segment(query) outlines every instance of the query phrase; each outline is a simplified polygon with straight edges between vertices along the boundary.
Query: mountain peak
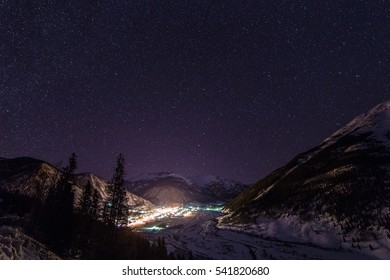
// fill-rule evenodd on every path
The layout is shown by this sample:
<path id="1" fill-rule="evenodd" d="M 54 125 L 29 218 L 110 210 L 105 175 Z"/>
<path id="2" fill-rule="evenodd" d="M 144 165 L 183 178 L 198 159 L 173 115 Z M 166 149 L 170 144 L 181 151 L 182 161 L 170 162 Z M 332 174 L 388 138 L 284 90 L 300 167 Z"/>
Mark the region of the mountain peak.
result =
<path id="1" fill-rule="evenodd" d="M 381 110 L 390 110 L 390 100 L 386 100 L 388 101 L 385 101 L 381 103 L 374 107 L 374 109 L 377 108 Z"/>
<path id="2" fill-rule="evenodd" d="M 390 124 L 390 100 L 384 102 L 379 104 L 369 111 L 368 113 L 361 115 L 364 119 L 366 124 L 377 124 L 385 122 L 386 126 Z"/>
<path id="3" fill-rule="evenodd" d="M 382 142 L 388 142 L 390 133 L 390 100 L 384 102 L 377 105 L 366 113 L 364 113 L 356 117 L 345 126 L 337 131 L 324 141 L 324 143 L 332 143 L 336 141 L 342 137 L 348 135 L 361 135 L 367 133 L 371 133 L 378 140 Z"/>

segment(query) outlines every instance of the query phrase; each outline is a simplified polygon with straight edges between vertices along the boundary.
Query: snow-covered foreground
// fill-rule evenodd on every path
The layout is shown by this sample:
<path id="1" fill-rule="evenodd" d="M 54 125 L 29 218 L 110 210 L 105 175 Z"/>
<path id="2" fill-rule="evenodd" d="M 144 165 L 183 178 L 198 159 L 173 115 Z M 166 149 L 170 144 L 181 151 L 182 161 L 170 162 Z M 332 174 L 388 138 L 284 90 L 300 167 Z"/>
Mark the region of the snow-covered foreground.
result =
<path id="1" fill-rule="evenodd" d="M 49 251 L 44 245 L 33 239 L 23 233 L 18 229 L 12 227 L 6 226 L 0 226 L 0 260 L 35 260 L 60 259 L 56 255 Z"/>
<path id="2" fill-rule="evenodd" d="M 268 236 L 262 237 L 254 232 L 252 227 L 252 232 L 246 228 L 235 227 L 219 224 L 217 219 L 221 213 L 203 212 L 190 218 L 184 219 L 179 219 L 167 229 L 157 232 L 145 232 L 141 234 L 151 238 L 164 237 L 169 251 L 191 251 L 195 258 L 208 259 L 371 259 L 376 257 L 357 251 L 353 251 L 348 249 L 332 248 L 325 247 L 309 242 L 305 242 L 297 237 L 295 239 L 287 238 L 287 240 L 276 238 L 277 237 L 284 237 L 276 233 L 275 237 Z M 333 240 L 325 236 L 321 242 L 325 242 L 324 245 Z"/>
<path id="3" fill-rule="evenodd" d="M 302 221 L 299 217 L 291 215 L 283 215 L 276 219 L 272 218 L 259 217 L 256 224 L 226 224 L 222 222 L 217 225 L 219 229 L 231 230 L 239 232 L 244 232 L 266 238 L 281 240 L 288 242 L 299 243 L 307 243 L 324 248 L 333 249 L 341 249 L 365 255 L 367 259 L 373 258 L 386 259 L 390 259 L 390 239 L 387 235 L 387 230 L 371 226 L 366 232 L 354 230 L 344 234 L 339 225 L 335 227 L 334 223 L 326 219 Z M 223 218 L 218 220 L 223 222 Z"/>

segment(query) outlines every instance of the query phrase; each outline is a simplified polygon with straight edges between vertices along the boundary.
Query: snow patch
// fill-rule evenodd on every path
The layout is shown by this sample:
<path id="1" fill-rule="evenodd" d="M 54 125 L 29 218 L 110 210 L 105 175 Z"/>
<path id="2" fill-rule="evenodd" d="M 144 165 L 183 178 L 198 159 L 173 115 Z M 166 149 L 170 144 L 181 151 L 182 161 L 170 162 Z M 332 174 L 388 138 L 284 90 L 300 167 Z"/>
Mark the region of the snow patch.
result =
<path id="1" fill-rule="evenodd" d="M 297 216 L 282 216 L 276 219 L 263 217 L 261 215 L 257 220 L 257 224 L 219 224 L 218 227 L 238 231 L 242 231 L 254 234 L 262 237 L 273 238 L 289 242 L 302 242 L 314 244 L 326 248 L 339 248 L 341 244 L 341 240 L 336 231 L 330 224 L 325 221 L 318 220 L 314 220 L 303 222 L 301 218 Z"/>
<path id="2" fill-rule="evenodd" d="M 22 233 L 20 229 L 15 228 L 7 226 L 0 226 L 0 260 L 23 260 L 56 259 L 60 258 L 48 250 L 44 245 Z"/>

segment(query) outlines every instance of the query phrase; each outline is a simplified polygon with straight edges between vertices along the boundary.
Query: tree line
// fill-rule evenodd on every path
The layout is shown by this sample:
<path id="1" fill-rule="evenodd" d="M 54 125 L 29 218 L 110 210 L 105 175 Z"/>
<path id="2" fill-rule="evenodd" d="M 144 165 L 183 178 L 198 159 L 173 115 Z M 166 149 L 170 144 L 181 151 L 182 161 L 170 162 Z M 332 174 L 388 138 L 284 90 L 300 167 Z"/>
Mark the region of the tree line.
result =
<path id="1" fill-rule="evenodd" d="M 125 175 L 124 166 L 125 161 L 122 153 L 118 156 L 111 181 L 107 190 L 108 198 L 103 200 L 97 189 L 93 188 L 92 183 L 88 181 L 82 189 L 79 199 L 75 202 L 74 183 L 74 173 L 77 169 L 77 156 L 73 153 L 57 178 L 52 178 L 47 194 L 39 196 L 31 197 L 18 194 L 1 194 L 6 201 L 9 201 L 8 210 L 13 209 L 20 214 L 25 214 L 30 217 L 22 225 L 30 235 L 47 246 L 51 250 L 59 256 L 65 259 L 166 259 L 174 257 L 167 254 L 164 240 L 160 238 L 157 242 L 152 242 L 132 232 L 130 228 L 126 227 L 128 219 L 128 207 L 124 179 Z M 41 194 L 44 187 L 37 184 L 36 188 Z M 3 208 L 8 203 L 2 203 Z"/>

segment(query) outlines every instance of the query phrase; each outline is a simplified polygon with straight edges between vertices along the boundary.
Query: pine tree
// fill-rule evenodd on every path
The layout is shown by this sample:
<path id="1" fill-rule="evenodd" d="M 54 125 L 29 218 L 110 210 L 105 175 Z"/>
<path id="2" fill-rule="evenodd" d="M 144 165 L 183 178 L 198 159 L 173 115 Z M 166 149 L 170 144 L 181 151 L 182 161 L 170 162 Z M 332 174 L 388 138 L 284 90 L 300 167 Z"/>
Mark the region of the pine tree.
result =
<path id="1" fill-rule="evenodd" d="M 94 220 L 98 220 L 100 217 L 99 218 L 100 206 L 100 197 L 99 193 L 95 188 L 92 195 L 92 206 L 90 214 L 91 216 Z"/>
<path id="2" fill-rule="evenodd" d="M 92 192 L 92 187 L 90 181 L 88 181 L 86 186 L 84 188 L 79 200 L 78 206 L 80 214 L 83 215 L 87 216 L 91 216 L 92 212 L 92 205 L 93 201 Z"/>
<path id="3" fill-rule="evenodd" d="M 73 184 L 71 181 L 75 170 L 77 169 L 77 156 L 73 153 L 69 159 L 69 163 L 62 171 L 60 178 L 53 184 L 49 191 L 43 207 L 43 213 L 42 226 L 49 239 L 49 243 L 53 243 L 53 247 L 61 252 L 62 251 L 70 248 L 72 237 L 74 217 L 74 193 L 72 188 Z"/>
<path id="4" fill-rule="evenodd" d="M 110 213 L 111 203 L 108 198 L 107 201 L 104 202 L 102 212 L 102 219 L 105 225 L 110 225 Z"/>
<path id="5" fill-rule="evenodd" d="M 164 237 L 160 238 L 158 238 L 157 243 L 157 258 L 160 259 L 165 259 L 167 256 L 166 243 Z"/>
<path id="6" fill-rule="evenodd" d="M 79 200 L 78 207 L 78 224 L 75 230 L 75 242 L 73 246 L 78 251 L 81 258 L 88 258 L 95 254 L 96 250 L 94 247 L 97 246 L 99 233 L 99 208 L 100 196 L 97 190 L 93 188 L 89 180 L 84 188 Z"/>
<path id="7" fill-rule="evenodd" d="M 126 198 L 126 191 L 124 187 L 124 175 L 125 177 L 124 168 L 124 158 L 122 154 L 120 154 L 117 159 L 116 168 L 115 166 L 113 177 L 109 186 L 109 198 L 105 206 L 108 207 L 108 216 L 106 219 L 109 225 L 119 226 L 127 224 L 128 210 Z"/>

